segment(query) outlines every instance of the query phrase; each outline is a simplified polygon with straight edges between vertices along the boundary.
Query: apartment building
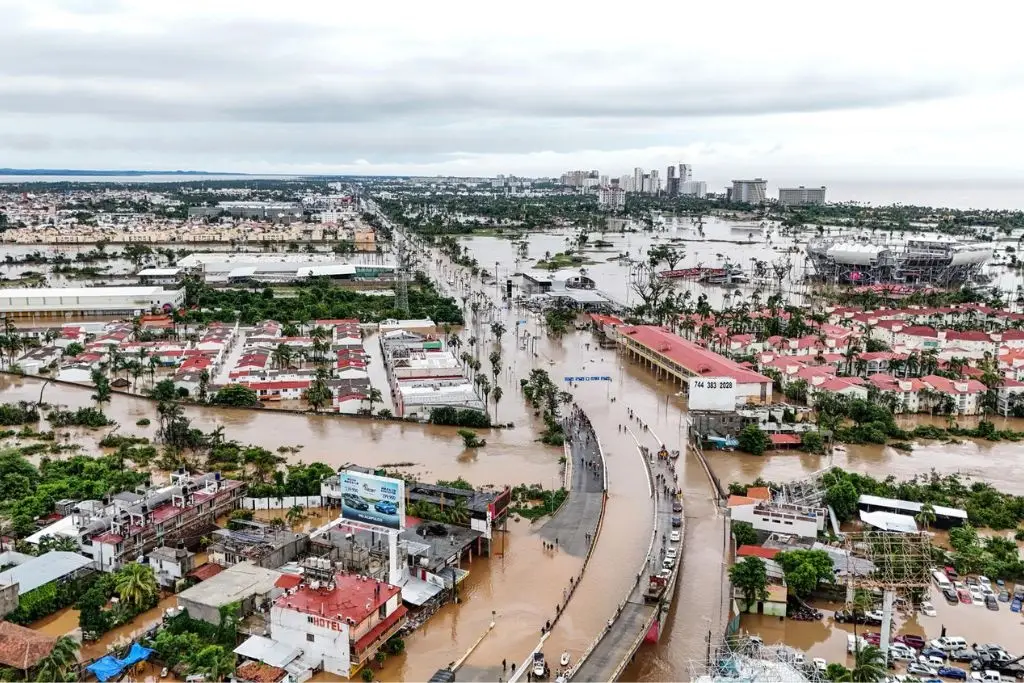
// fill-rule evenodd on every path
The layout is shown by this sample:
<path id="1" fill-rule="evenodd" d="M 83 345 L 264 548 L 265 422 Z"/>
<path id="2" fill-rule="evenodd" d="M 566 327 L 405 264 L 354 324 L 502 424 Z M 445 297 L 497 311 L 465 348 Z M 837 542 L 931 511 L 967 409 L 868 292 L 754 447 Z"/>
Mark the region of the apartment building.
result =
<path id="1" fill-rule="evenodd" d="M 826 191 L 826 186 L 814 188 L 799 186 L 800 187 L 782 188 L 779 189 L 779 204 L 784 207 L 814 205 L 820 205 L 825 203 Z"/>

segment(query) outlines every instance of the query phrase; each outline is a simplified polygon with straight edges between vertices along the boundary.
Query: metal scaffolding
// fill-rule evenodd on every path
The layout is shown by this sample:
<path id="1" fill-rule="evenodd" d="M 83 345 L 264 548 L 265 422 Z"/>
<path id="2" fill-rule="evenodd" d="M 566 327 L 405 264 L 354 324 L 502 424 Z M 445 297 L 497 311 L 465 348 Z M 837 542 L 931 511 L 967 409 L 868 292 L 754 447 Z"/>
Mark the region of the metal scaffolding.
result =
<path id="1" fill-rule="evenodd" d="M 811 661 L 807 661 L 801 650 L 785 645 L 766 645 L 754 638 L 740 638 L 722 646 L 710 657 L 711 661 L 693 660 L 689 662 L 689 680 L 698 683 L 783 683 L 797 682 L 824 683 L 823 675 Z"/>
<path id="2" fill-rule="evenodd" d="M 962 243 L 951 237 L 917 235 L 898 240 L 871 235 L 865 236 L 820 236 L 809 241 L 806 252 L 815 273 L 816 279 L 833 284 L 892 284 L 950 286 L 969 283 L 979 275 L 983 266 L 992 257 L 992 247 L 982 243 Z"/>

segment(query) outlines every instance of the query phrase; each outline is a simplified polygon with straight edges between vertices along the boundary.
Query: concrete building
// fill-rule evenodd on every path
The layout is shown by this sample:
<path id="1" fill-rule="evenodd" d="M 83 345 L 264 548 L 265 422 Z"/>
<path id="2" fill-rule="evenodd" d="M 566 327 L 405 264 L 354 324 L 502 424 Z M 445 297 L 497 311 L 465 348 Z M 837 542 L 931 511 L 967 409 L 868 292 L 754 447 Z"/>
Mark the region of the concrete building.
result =
<path id="1" fill-rule="evenodd" d="M 247 485 L 242 481 L 223 479 L 218 471 L 196 476 L 180 471 L 171 474 L 171 485 L 147 490 L 142 494 L 128 491 L 116 493 L 110 503 L 93 500 L 79 501 L 74 507 L 71 514 L 27 537 L 26 542 L 36 546 L 45 535 L 73 537 L 79 544 L 80 552 L 96 563 L 101 571 L 115 571 L 128 562 L 135 561 L 160 545 L 173 544 L 180 540 L 191 541 L 215 528 L 216 518 L 232 511 L 244 495 Z"/>
<path id="2" fill-rule="evenodd" d="M 405 625 L 408 609 L 401 604 L 401 590 L 398 586 L 358 576 L 338 573 L 323 581 L 308 579 L 276 600 L 271 609 L 271 636 L 277 643 L 303 650 L 303 658 L 329 673 L 350 678 L 372 659 L 381 646 Z"/>
<path id="3" fill-rule="evenodd" d="M 692 166 L 689 164 L 680 163 L 678 166 L 679 173 L 678 174 L 678 178 L 680 183 L 686 183 L 692 181 Z"/>
<path id="4" fill-rule="evenodd" d="M 140 285 L 175 285 L 180 284 L 184 276 L 184 269 L 176 267 L 168 267 L 166 268 L 147 268 L 139 271 L 136 275 L 139 279 Z"/>
<path id="5" fill-rule="evenodd" d="M 732 180 L 732 186 L 731 201 L 735 203 L 747 203 L 754 204 L 763 203 L 766 198 L 766 192 L 767 180 L 760 178 L 756 178 L 752 180 Z"/>
<path id="6" fill-rule="evenodd" d="M 610 211 L 621 211 L 625 206 L 625 191 L 621 188 L 617 186 L 602 186 L 598 192 L 598 202 L 599 208 Z"/>
<path id="7" fill-rule="evenodd" d="M 630 357 L 646 364 L 660 376 L 664 375 L 686 388 L 691 377 L 728 377 L 736 381 L 736 398 L 745 402 L 763 404 L 772 402 L 772 379 L 748 369 L 738 363 L 676 335 L 661 327 L 641 325 L 619 327 L 617 341 Z"/>
<path id="8" fill-rule="evenodd" d="M 248 616 L 258 609 L 267 607 L 274 600 L 284 593 L 283 589 L 276 585 L 283 575 L 281 572 L 257 566 L 246 561 L 232 566 L 177 595 L 177 607 L 187 610 L 191 617 L 216 625 L 220 623 L 220 608 L 237 601 L 241 606 L 240 617 Z"/>
<path id="9" fill-rule="evenodd" d="M 262 220 L 288 221 L 301 216 L 303 210 L 301 204 L 289 202 L 235 201 L 223 201 L 212 207 L 204 206 L 197 206 L 189 207 L 188 212 L 190 217 L 215 217 L 223 215 Z"/>
<path id="10" fill-rule="evenodd" d="M 157 580 L 161 587 L 167 590 L 173 590 L 176 586 L 177 582 L 183 580 L 195 567 L 195 554 L 182 547 L 176 547 L 161 546 L 151 551 L 147 556 L 149 563 L 153 569 Z"/>
<path id="11" fill-rule="evenodd" d="M 679 195 L 688 197 L 703 198 L 707 195 L 707 185 L 705 181 L 695 181 L 689 180 L 684 182 L 682 181 L 679 182 Z"/>
<path id="12" fill-rule="evenodd" d="M 66 582 L 95 571 L 92 560 L 80 554 L 66 551 L 51 551 L 39 556 L 28 556 L 17 553 L 4 553 L 4 559 L 8 562 L 13 562 L 13 566 L 0 573 L 0 595 L 4 594 L 8 588 L 13 587 L 14 606 L 16 607 L 21 596 L 34 590 L 54 582 Z"/>
<path id="13" fill-rule="evenodd" d="M 0 316 L 6 316 L 16 320 L 50 320 L 90 316 L 119 317 L 132 317 L 148 313 L 154 310 L 168 310 L 180 307 L 184 301 L 185 290 L 165 290 L 161 287 L 87 287 L 83 288 L 16 288 L 0 290 Z"/>
<path id="14" fill-rule="evenodd" d="M 51 366 L 59 362 L 63 355 L 62 349 L 56 346 L 42 346 L 44 347 L 32 348 L 15 361 L 25 374 L 34 375 L 40 374 L 40 371 Z"/>
<path id="15" fill-rule="evenodd" d="M 236 521 L 237 529 L 219 529 L 212 534 L 213 543 L 208 547 L 208 561 L 227 567 L 243 562 L 248 562 L 264 568 L 278 568 L 306 553 L 309 547 L 309 535 L 305 533 L 298 533 L 285 529 L 276 529 L 267 524 L 258 522 Z"/>
<path id="16" fill-rule="evenodd" d="M 792 188 L 779 188 L 779 204 L 784 207 L 811 205 L 821 205 L 825 203 L 826 199 L 826 187 L 822 186 L 818 188 L 809 188 L 802 186 Z"/>
<path id="17" fill-rule="evenodd" d="M 816 538 L 819 531 L 824 531 L 827 521 L 827 512 L 823 509 L 817 509 L 804 506 L 777 504 L 748 496 L 731 495 L 727 502 L 730 518 L 734 521 L 748 522 L 758 531 L 794 534 L 801 537 Z"/>

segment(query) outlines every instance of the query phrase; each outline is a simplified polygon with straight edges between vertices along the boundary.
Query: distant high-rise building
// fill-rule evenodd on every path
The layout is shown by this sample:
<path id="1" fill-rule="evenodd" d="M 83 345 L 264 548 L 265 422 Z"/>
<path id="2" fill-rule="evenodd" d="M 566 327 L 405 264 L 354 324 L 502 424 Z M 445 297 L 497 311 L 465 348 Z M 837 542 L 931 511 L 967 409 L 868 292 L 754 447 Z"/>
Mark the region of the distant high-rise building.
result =
<path id="1" fill-rule="evenodd" d="M 643 169 L 639 167 L 635 167 L 633 175 L 634 182 L 633 183 L 633 190 L 636 192 L 643 192 L 643 182 L 644 174 Z"/>
<path id="2" fill-rule="evenodd" d="M 612 211 L 618 211 L 623 209 L 625 205 L 625 192 L 622 188 L 615 186 L 601 186 L 598 191 L 598 204 L 601 209 Z"/>
<path id="3" fill-rule="evenodd" d="M 609 185 L 609 176 L 605 174 L 599 176 L 599 183 L 601 186 L 605 186 Z"/>
<path id="4" fill-rule="evenodd" d="M 680 163 L 678 166 L 679 172 L 679 179 L 680 183 L 688 182 L 692 180 L 692 169 L 691 165 L 687 164 Z"/>
<path id="5" fill-rule="evenodd" d="M 631 192 L 635 191 L 634 185 L 634 181 L 633 176 L 629 175 L 623 175 L 619 180 L 619 186 L 627 192 Z"/>
<path id="6" fill-rule="evenodd" d="M 677 178 L 676 177 L 676 170 L 675 166 L 668 166 L 667 169 L 665 189 L 666 194 L 671 197 L 677 196 L 679 187 Z"/>
<path id="7" fill-rule="evenodd" d="M 803 186 L 793 188 L 779 188 L 779 204 L 785 207 L 792 206 L 815 205 L 820 205 L 825 203 L 826 191 L 826 187 L 822 186 L 819 188 L 807 188 Z"/>
<path id="8" fill-rule="evenodd" d="M 650 190 L 649 190 L 651 194 L 658 194 L 661 190 L 661 186 L 659 174 L 658 170 L 651 170 L 650 175 Z"/>
<path id="9" fill-rule="evenodd" d="M 675 166 L 669 166 L 668 165 L 667 170 L 666 178 L 669 179 L 675 178 L 676 174 L 676 170 Z"/>
<path id="10" fill-rule="evenodd" d="M 735 203 L 745 203 L 756 204 L 763 203 L 766 198 L 766 190 L 767 180 L 760 178 L 756 178 L 752 180 L 732 180 L 732 186 L 731 201 Z"/>
<path id="11" fill-rule="evenodd" d="M 678 181 L 678 195 L 683 196 L 701 198 L 705 197 L 707 192 L 705 181 L 694 181 L 681 182 Z"/>

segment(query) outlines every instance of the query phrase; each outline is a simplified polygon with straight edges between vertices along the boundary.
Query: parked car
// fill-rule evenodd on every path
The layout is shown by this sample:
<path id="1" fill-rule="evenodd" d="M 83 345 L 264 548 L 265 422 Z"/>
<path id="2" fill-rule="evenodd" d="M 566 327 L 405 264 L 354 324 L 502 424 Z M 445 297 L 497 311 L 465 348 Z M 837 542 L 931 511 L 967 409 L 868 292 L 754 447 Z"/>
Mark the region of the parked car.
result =
<path id="1" fill-rule="evenodd" d="M 950 580 L 956 580 L 959 576 L 958 572 L 956 571 L 954 567 L 950 566 L 946 566 L 944 569 L 946 574 Z"/>
<path id="2" fill-rule="evenodd" d="M 953 661 L 965 663 L 971 661 L 977 657 L 977 652 L 969 648 L 963 648 L 956 650 L 950 654 L 950 659 Z"/>
<path id="3" fill-rule="evenodd" d="M 894 661 L 912 662 L 916 661 L 916 656 L 912 649 L 894 649 L 890 648 L 890 655 Z"/>
<path id="4" fill-rule="evenodd" d="M 677 556 L 677 548 L 674 546 L 669 546 L 666 552 L 666 557 L 675 559 Z"/>
<path id="5" fill-rule="evenodd" d="M 998 600 L 1001 602 L 1010 602 L 1010 595 L 1008 591 L 1004 588 L 998 592 Z"/>
<path id="6" fill-rule="evenodd" d="M 933 655 L 922 655 L 918 657 L 918 662 L 937 669 L 945 665 L 945 657 L 940 657 Z"/>
<path id="7" fill-rule="evenodd" d="M 980 574 L 977 578 L 979 586 L 991 586 L 991 582 L 989 578 Z"/>
<path id="8" fill-rule="evenodd" d="M 999 611 L 999 606 L 997 598 L 994 595 L 990 594 L 985 597 L 985 605 L 989 610 L 994 611 Z"/>
<path id="9" fill-rule="evenodd" d="M 672 508 L 673 512 L 677 513 L 681 513 L 683 510 L 683 506 L 681 502 L 677 501 L 676 500 L 673 504 Z"/>
<path id="10" fill-rule="evenodd" d="M 964 638 L 956 636 L 943 636 L 929 642 L 929 646 L 941 650 L 948 652 L 967 647 L 967 643 Z"/>
<path id="11" fill-rule="evenodd" d="M 934 647 L 926 647 L 921 650 L 920 654 L 925 657 L 936 657 L 944 661 L 947 657 L 946 651 L 940 648 Z"/>
<path id="12" fill-rule="evenodd" d="M 937 675 L 937 670 L 919 662 L 910 662 L 907 667 L 907 673 L 922 676 L 933 676 Z"/>
<path id="13" fill-rule="evenodd" d="M 901 642 L 911 647 L 919 650 L 925 647 L 927 644 L 926 640 L 921 636 L 910 634 L 902 634 L 894 637 L 894 642 Z"/>
<path id="14" fill-rule="evenodd" d="M 882 612 L 878 610 L 871 610 L 864 615 L 867 623 L 871 625 L 881 625 L 883 621 L 884 616 Z"/>
<path id="15" fill-rule="evenodd" d="M 928 602 L 923 602 L 920 607 L 920 613 L 925 616 L 931 617 L 935 617 L 937 613 L 932 603 Z"/>
<path id="16" fill-rule="evenodd" d="M 669 540 L 673 542 L 677 542 L 680 541 L 681 536 L 679 531 L 674 530 L 670 532 Z"/>
<path id="17" fill-rule="evenodd" d="M 969 589 L 970 596 L 973 602 L 980 604 L 984 604 L 985 597 L 979 586 L 974 586 Z"/>
<path id="18" fill-rule="evenodd" d="M 950 587 L 945 587 L 942 591 L 944 597 L 949 603 L 953 604 L 957 604 L 959 600 L 957 592 L 954 588 Z"/>
<path id="19" fill-rule="evenodd" d="M 957 594 L 959 602 L 963 604 L 972 604 L 973 602 L 972 595 L 966 588 L 962 588 L 957 590 Z"/>
<path id="20" fill-rule="evenodd" d="M 866 615 L 861 613 L 856 613 L 850 610 L 844 610 L 835 610 L 833 617 L 836 622 L 843 623 L 867 624 L 868 623 Z"/>
<path id="21" fill-rule="evenodd" d="M 937 669 L 937 674 L 942 677 L 958 680 L 966 680 L 967 676 L 967 672 L 960 668 L 948 666 L 944 666 Z"/>
<path id="22" fill-rule="evenodd" d="M 682 519 L 680 515 L 673 515 L 671 521 L 672 527 L 676 528 L 681 527 L 682 523 Z"/>

